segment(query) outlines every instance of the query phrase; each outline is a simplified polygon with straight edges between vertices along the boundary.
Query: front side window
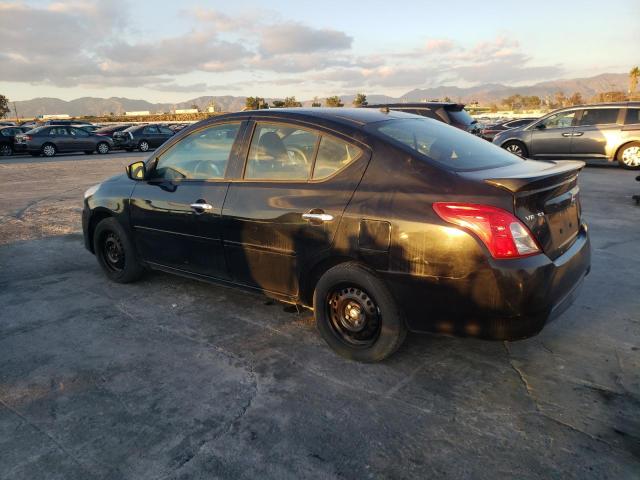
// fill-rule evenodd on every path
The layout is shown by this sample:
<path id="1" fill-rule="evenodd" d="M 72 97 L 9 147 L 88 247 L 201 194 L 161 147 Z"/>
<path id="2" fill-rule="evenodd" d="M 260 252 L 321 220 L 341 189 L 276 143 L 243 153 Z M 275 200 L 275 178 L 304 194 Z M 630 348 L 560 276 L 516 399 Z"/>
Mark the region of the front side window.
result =
<path id="1" fill-rule="evenodd" d="M 326 178 L 332 175 L 355 160 L 362 152 L 359 148 L 342 141 L 327 136 L 323 136 L 320 142 L 312 178 L 315 180 Z"/>
<path id="2" fill-rule="evenodd" d="M 86 131 L 82 129 L 76 128 L 70 128 L 70 131 L 71 135 L 78 137 L 88 137 L 89 135 L 90 134 Z"/>
<path id="3" fill-rule="evenodd" d="M 256 126 L 253 136 L 248 157 L 244 178 L 249 179 L 274 180 L 307 180 L 310 175 L 313 156 L 318 138 L 318 134 L 307 130 L 298 128 L 294 126 L 261 123 Z"/>
<path id="4" fill-rule="evenodd" d="M 541 121 L 539 125 L 544 125 L 545 129 L 566 128 L 573 126 L 573 121 L 575 117 L 576 111 L 571 111 L 567 112 L 563 112 L 552 115 L 544 120 Z"/>
<path id="5" fill-rule="evenodd" d="M 165 134 L 173 135 L 174 132 L 170 129 L 168 127 L 160 126 L 159 129 L 160 133 Z"/>
<path id="6" fill-rule="evenodd" d="M 159 157 L 153 177 L 168 180 L 176 180 L 187 179 L 196 180 L 223 179 L 232 149 L 240 127 L 240 123 L 230 123 L 210 127 L 195 132 L 179 141 Z"/>
<path id="7" fill-rule="evenodd" d="M 582 116 L 578 124 L 581 126 L 588 126 L 606 124 L 615 124 L 617 121 L 619 109 L 615 108 L 600 108 L 596 109 L 587 109 L 583 111 Z"/>
<path id="8" fill-rule="evenodd" d="M 518 163 L 524 160 L 480 138 L 443 123 L 427 119 L 403 119 L 380 122 L 373 124 L 373 128 L 394 141 L 399 143 L 452 170 L 462 171 L 495 168 Z"/>
<path id="9" fill-rule="evenodd" d="M 158 128 L 155 126 L 148 126 L 144 128 L 143 133 L 146 134 L 157 134 L 158 132 Z"/>

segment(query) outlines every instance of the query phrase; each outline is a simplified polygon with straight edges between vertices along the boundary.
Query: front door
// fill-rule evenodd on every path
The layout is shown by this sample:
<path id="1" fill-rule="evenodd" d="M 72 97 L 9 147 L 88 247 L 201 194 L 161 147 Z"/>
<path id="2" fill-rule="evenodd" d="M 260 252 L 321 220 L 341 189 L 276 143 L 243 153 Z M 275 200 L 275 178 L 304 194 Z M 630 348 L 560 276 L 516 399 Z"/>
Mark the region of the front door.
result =
<path id="1" fill-rule="evenodd" d="M 71 136 L 72 140 L 72 146 L 74 150 L 83 151 L 90 151 L 95 149 L 95 146 L 90 134 L 85 130 L 79 128 L 73 127 L 68 127 L 68 130 Z"/>
<path id="2" fill-rule="evenodd" d="M 131 220 L 137 250 L 142 259 L 152 264 L 201 275 L 222 279 L 230 278 L 223 254 L 221 231 L 221 213 L 229 184 L 225 179 L 225 174 L 241 125 L 240 121 L 213 125 L 196 131 L 161 153 L 150 167 L 147 180 L 137 183 L 130 202 Z"/>
<path id="3" fill-rule="evenodd" d="M 607 157 L 608 145 L 618 145 L 621 132 L 621 127 L 618 123 L 620 112 L 620 108 L 591 108 L 583 110 L 581 115 L 577 122 L 573 134 L 572 153 L 577 156 L 584 156 Z"/>
<path id="4" fill-rule="evenodd" d="M 270 292 L 294 296 L 298 294 L 299 269 L 311 259 L 330 248 L 344 210 L 364 172 L 369 156 L 366 150 L 358 147 L 350 141 L 294 124 L 260 122 L 255 126 L 242 180 L 231 182 L 223 210 L 225 254 L 234 281 Z"/>
<path id="5" fill-rule="evenodd" d="M 557 113 L 543 119 L 534 125 L 531 130 L 531 142 L 530 155 L 547 157 L 558 156 L 567 156 L 571 155 L 571 149 L 576 111 L 572 110 Z"/>

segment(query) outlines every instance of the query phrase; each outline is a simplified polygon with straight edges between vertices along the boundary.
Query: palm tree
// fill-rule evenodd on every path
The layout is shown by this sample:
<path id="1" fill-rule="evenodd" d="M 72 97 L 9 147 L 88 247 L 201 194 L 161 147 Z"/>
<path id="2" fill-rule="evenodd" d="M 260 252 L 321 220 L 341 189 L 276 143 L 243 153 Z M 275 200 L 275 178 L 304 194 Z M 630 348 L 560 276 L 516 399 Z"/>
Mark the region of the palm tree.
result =
<path id="1" fill-rule="evenodd" d="M 629 73 L 629 92 L 630 94 L 634 94 L 636 90 L 640 76 L 640 69 L 638 66 L 634 66 Z"/>

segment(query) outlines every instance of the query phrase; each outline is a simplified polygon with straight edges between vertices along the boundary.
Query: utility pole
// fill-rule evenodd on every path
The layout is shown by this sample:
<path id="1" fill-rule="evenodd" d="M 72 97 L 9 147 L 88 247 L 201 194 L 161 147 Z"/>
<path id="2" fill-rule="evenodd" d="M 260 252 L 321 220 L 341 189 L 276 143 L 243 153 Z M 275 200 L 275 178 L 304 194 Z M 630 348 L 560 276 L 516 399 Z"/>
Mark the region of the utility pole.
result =
<path id="1" fill-rule="evenodd" d="M 19 120 L 16 104 L 14 100 L 13 104 L 14 110 L 16 121 L 17 123 Z"/>

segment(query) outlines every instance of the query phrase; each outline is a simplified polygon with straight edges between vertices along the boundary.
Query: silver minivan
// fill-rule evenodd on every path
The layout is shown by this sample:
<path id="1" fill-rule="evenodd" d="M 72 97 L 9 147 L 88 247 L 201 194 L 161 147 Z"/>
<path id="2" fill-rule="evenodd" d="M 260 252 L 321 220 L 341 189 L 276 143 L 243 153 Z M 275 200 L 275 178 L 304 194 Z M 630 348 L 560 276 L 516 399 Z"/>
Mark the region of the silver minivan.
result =
<path id="1" fill-rule="evenodd" d="M 557 110 L 528 125 L 498 133 L 494 138 L 494 143 L 517 155 L 536 159 L 555 158 L 586 158 L 616 160 L 625 168 L 640 169 L 640 102 L 624 102 L 577 106 Z"/>

